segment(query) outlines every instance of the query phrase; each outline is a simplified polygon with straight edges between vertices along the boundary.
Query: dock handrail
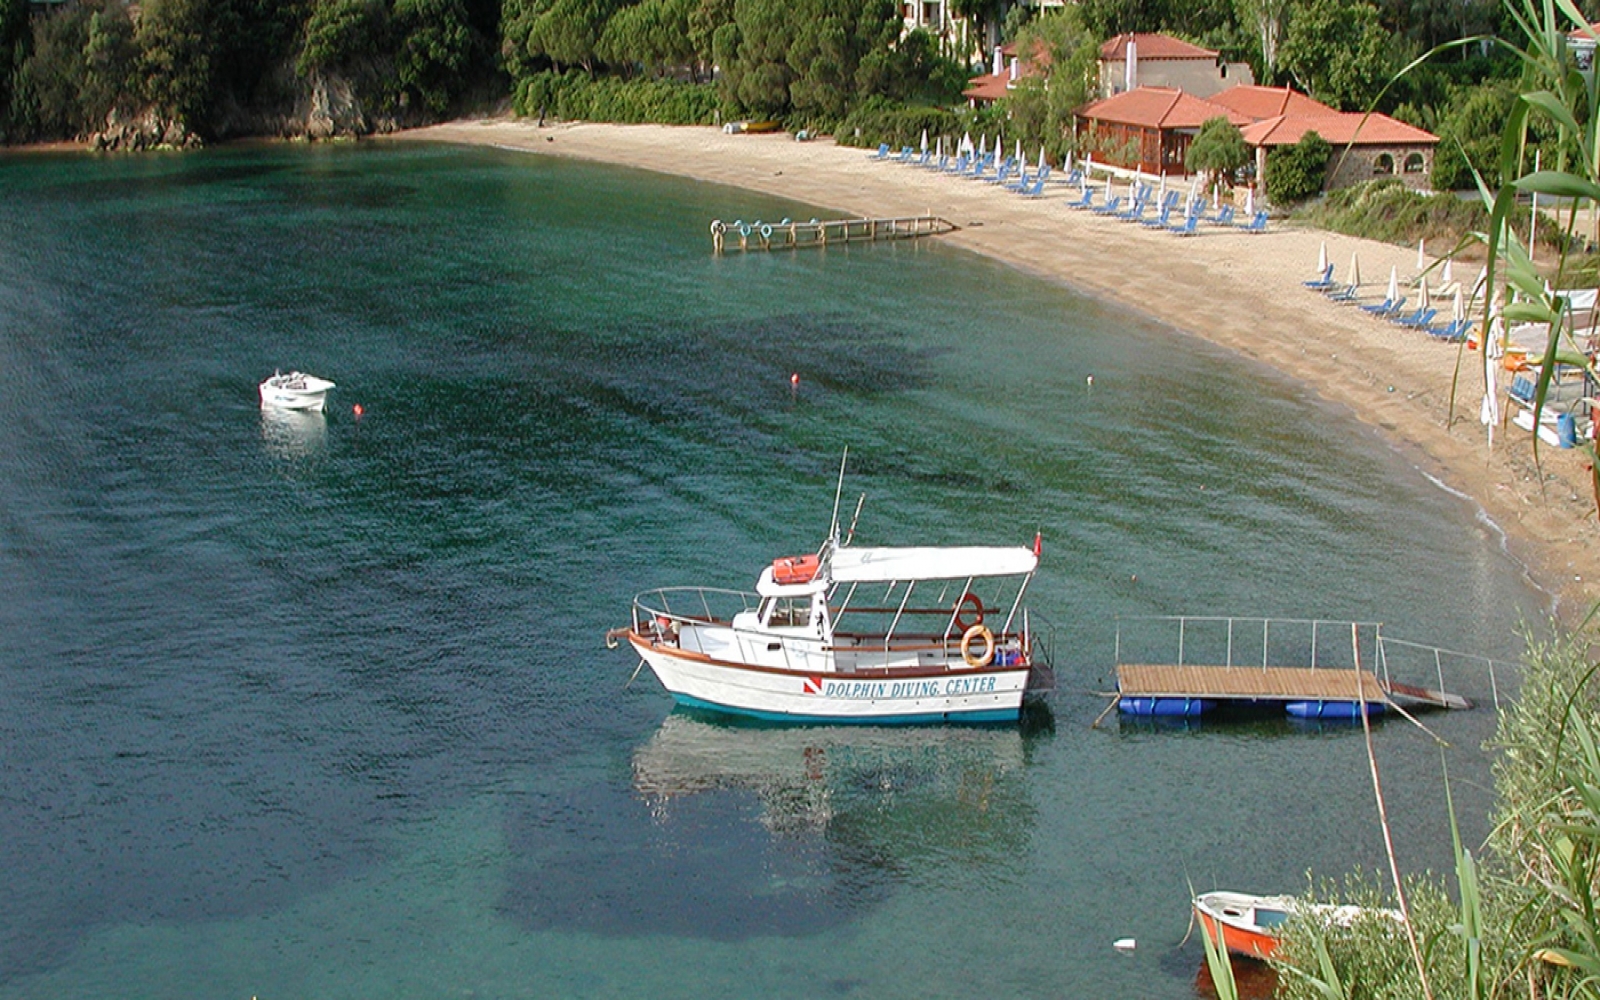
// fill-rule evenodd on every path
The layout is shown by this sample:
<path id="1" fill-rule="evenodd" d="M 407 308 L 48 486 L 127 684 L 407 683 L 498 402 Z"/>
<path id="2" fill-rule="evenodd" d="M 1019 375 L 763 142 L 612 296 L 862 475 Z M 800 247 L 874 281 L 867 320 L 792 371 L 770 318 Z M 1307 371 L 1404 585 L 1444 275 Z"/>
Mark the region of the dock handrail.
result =
<path id="1" fill-rule="evenodd" d="M 1178 627 L 1176 665 L 1184 665 L 1188 628 L 1191 623 L 1200 624 L 1224 623 L 1226 627 L 1226 650 L 1225 667 L 1243 666 L 1234 663 L 1235 627 L 1237 623 L 1259 624 L 1261 628 L 1261 668 L 1270 667 L 1269 653 L 1273 625 L 1309 627 L 1310 669 L 1317 669 L 1318 631 L 1327 626 L 1336 626 L 1342 631 L 1351 629 L 1368 630 L 1378 643 L 1383 642 L 1381 622 L 1310 618 L 1288 618 L 1252 616 L 1186 615 L 1140 615 L 1135 616 L 1117 616 L 1114 663 L 1122 664 L 1122 626 L 1124 622 L 1176 622 Z"/>

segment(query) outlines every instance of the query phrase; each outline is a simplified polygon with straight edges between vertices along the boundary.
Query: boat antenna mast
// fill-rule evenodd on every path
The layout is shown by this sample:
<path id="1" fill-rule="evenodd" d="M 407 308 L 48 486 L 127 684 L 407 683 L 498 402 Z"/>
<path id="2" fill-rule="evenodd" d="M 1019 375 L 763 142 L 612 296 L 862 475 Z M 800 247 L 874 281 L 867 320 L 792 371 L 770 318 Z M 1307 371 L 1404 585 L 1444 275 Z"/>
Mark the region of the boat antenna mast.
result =
<path id="1" fill-rule="evenodd" d="M 839 506 L 841 497 L 846 464 L 848 457 L 848 446 L 845 446 L 841 462 L 835 498 L 828 537 L 831 542 L 837 544 L 839 537 Z"/>
<path id="2" fill-rule="evenodd" d="M 865 499 L 866 494 L 863 492 L 859 497 L 851 523 L 845 539 L 843 545 L 847 547 L 851 544 Z"/>

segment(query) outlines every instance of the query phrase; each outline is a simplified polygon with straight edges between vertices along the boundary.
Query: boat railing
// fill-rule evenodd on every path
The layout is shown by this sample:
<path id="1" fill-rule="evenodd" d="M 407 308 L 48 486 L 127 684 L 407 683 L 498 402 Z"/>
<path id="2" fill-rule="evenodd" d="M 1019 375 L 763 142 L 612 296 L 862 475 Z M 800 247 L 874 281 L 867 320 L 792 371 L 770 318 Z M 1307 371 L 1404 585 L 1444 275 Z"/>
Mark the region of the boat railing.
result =
<path id="1" fill-rule="evenodd" d="M 735 614 L 756 609 L 759 599 L 755 593 L 719 588 L 688 586 L 655 589 L 638 594 L 633 601 L 633 631 L 642 634 L 656 628 L 686 625 L 729 624 Z"/>

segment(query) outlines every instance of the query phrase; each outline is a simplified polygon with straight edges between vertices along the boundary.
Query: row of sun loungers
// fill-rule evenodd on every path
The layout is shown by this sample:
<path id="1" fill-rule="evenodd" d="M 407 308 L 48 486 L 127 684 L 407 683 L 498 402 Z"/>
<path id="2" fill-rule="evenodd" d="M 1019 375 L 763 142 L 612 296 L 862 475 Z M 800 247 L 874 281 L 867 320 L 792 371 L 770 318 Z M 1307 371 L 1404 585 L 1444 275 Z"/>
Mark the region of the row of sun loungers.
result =
<path id="1" fill-rule="evenodd" d="M 1030 175 L 1026 164 L 1013 157 L 1000 158 L 996 151 L 981 156 L 974 153 L 935 156 L 931 150 L 918 152 L 908 145 L 895 152 L 886 142 L 869 158 L 935 170 L 948 175 L 989 182 L 1025 197 L 1043 197 L 1048 183 L 1080 187 L 1082 195 L 1066 204 L 1071 208 L 1083 210 L 1182 236 L 1197 235 L 1201 223 L 1254 234 L 1265 231 L 1268 221 L 1267 212 L 1256 212 L 1248 222 L 1235 223 L 1233 205 L 1222 206 L 1215 217 L 1208 218 L 1208 208 L 1201 198 L 1179 210 L 1180 192 L 1169 192 L 1152 216 L 1147 216 L 1153 192 L 1149 185 L 1134 185 L 1128 202 L 1122 195 L 1108 194 L 1105 201 L 1096 205 L 1096 189 L 1089 185 L 1081 169 L 1072 170 L 1064 177 L 1054 179 L 1048 163 Z"/>
<path id="2" fill-rule="evenodd" d="M 1318 277 L 1302 282 L 1310 290 L 1323 292 L 1332 301 L 1343 304 L 1352 303 L 1364 312 L 1376 318 L 1385 319 L 1403 328 L 1420 330 L 1441 341 L 1458 342 L 1465 340 L 1472 326 L 1470 318 L 1437 323 L 1438 309 L 1423 305 L 1407 311 L 1407 296 L 1386 297 L 1382 302 L 1361 304 L 1359 300 L 1359 291 L 1356 285 L 1336 282 L 1333 276 L 1334 268 L 1330 263 Z"/>

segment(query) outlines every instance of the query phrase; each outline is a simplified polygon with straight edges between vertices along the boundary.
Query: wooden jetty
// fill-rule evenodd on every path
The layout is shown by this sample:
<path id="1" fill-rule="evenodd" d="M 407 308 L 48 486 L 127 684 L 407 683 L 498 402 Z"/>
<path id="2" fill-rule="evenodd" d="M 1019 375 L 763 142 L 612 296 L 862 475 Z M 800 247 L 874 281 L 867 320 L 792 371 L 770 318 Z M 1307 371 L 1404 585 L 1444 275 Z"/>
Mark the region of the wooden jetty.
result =
<path id="1" fill-rule="evenodd" d="M 820 220 L 785 220 L 770 222 L 737 220 L 731 223 L 715 220 L 710 225 L 714 254 L 721 254 L 727 251 L 785 250 L 862 242 L 908 239 L 942 235 L 960 228 L 938 216 Z"/>
<path id="2" fill-rule="evenodd" d="M 1369 671 L 1356 669 L 1284 667 L 1122 664 L 1118 666 L 1118 691 L 1122 697 L 1164 698 L 1227 701 L 1331 701 L 1383 703 L 1456 709 L 1470 708 L 1468 699 L 1441 691 L 1379 679 Z"/>

